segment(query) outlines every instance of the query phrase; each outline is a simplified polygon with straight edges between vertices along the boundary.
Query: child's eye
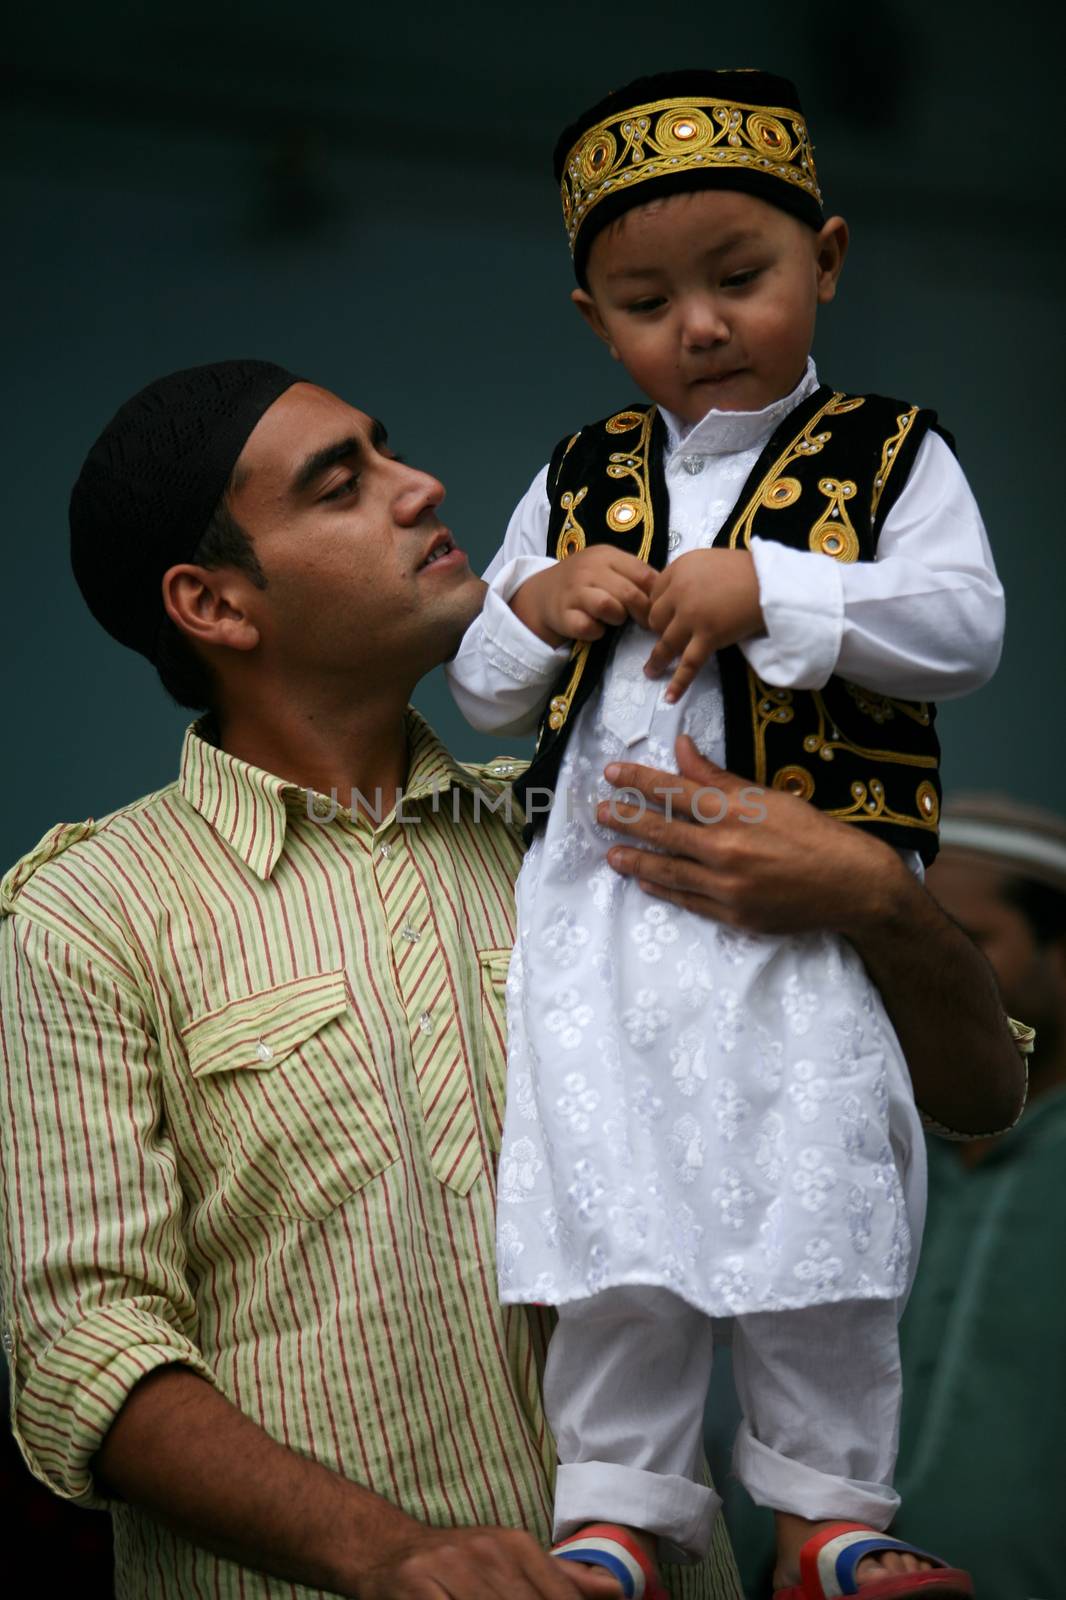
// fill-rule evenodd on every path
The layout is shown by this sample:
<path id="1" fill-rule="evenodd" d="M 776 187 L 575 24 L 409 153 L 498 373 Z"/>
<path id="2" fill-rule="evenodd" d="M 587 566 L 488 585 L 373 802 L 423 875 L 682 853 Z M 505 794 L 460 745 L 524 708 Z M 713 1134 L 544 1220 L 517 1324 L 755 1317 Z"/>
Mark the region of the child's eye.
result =
<path id="1" fill-rule="evenodd" d="M 750 269 L 732 274 L 727 278 L 723 280 L 723 287 L 727 289 L 744 287 L 756 280 L 759 275 L 759 269 Z"/>
<path id="2" fill-rule="evenodd" d="M 654 297 L 648 297 L 631 303 L 627 309 L 633 314 L 645 314 L 660 309 L 665 303 L 664 297 L 659 296 Z"/>

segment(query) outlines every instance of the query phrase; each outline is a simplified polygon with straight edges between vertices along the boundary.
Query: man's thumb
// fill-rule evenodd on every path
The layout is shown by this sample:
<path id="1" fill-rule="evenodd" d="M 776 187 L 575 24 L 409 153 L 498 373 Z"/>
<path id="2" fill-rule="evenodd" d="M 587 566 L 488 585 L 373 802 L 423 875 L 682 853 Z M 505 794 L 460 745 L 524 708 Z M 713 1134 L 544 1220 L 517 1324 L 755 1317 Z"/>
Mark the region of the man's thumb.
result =
<path id="1" fill-rule="evenodd" d="M 681 775 L 689 779 L 705 784 L 713 782 L 720 788 L 739 785 L 740 780 L 726 769 L 717 765 L 701 755 L 692 739 L 687 735 L 679 735 L 675 745 L 675 751 Z"/>

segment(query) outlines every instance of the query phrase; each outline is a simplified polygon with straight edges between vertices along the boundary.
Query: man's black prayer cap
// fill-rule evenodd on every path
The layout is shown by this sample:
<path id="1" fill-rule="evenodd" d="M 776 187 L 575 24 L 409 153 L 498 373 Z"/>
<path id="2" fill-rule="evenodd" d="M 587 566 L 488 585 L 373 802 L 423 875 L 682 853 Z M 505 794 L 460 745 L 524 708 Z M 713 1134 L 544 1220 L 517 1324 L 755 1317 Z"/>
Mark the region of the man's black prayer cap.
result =
<path id="1" fill-rule="evenodd" d="M 554 174 L 560 185 L 564 219 L 578 280 L 584 282 L 589 249 L 597 233 L 627 210 L 659 197 L 700 188 L 729 188 L 754 195 L 820 229 L 824 221 L 812 147 L 797 90 L 788 79 L 754 69 L 691 69 L 642 77 L 603 98 L 562 131 L 554 151 Z"/>
<path id="2" fill-rule="evenodd" d="M 190 561 L 228 484 L 239 455 L 261 417 L 281 394 L 301 379 L 273 363 L 256 360 L 231 360 L 179 371 L 151 383 L 123 405 L 91 448 L 72 493 L 70 504 L 71 559 L 75 578 L 93 615 L 115 639 L 153 660 L 164 616 L 160 580 L 172 565 Z"/>

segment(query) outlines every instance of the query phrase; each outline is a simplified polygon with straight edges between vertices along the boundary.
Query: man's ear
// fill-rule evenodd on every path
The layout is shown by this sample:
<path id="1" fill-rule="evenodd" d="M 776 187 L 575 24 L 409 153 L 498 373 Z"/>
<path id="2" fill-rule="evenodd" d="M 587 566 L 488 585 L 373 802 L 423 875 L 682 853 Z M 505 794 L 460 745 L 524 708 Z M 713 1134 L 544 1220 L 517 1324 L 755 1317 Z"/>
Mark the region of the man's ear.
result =
<path id="1" fill-rule="evenodd" d="M 189 564 L 181 564 L 168 569 L 162 580 L 162 596 L 165 610 L 174 624 L 191 639 L 204 646 L 250 651 L 259 643 L 260 631 L 246 609 L 247 579 L 234 568 L 207 569 Z"/>
<path id="2" fill-rule="evenodd" d="M 614 359 L 620 359 L 617 351 L 612 342 L 595 301 L 587 291 L 581 288 L 575 288 L 571 293 L 571 299 L 592 331 L 605 343 Z"/>
<path id="3" fill-rule="evenodd" d="M 842 216 L 832 216 L 822 227 L 815 238 L 815 255 L 817 275 L 817 296 L 819 303 L 825 304 L 833 299 L 846 256 L 849 243 L 849 228 Z"/>

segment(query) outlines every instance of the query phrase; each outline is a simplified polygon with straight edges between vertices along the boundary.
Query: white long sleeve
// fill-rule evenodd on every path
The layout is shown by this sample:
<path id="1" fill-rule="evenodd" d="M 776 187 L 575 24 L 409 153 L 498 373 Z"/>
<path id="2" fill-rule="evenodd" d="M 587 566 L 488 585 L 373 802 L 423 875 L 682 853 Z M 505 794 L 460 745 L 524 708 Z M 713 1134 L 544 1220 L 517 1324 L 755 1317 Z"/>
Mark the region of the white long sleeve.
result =
<path id="1" fill-rule="evenodd" d="M 510 598 L 529 577 L 555 564 L 545 553 L 549 513 L 546 466 L 539 472 L 513 513 L 502 546 L 484 573 L 488 587 L 482 612 L 469 627 L 455 658 L 446 667 L 446 676 L 459 709 L 475 729 L 513 736 L 535 731 L 548 688 L 571 653 L 568 645 L 552 648 L 523 624 L 509 605 Z"/>
<path id="2" fill-rule="evenodd" d="M 762 680 L 777 687 L 820 688 L 835 672 L 873 691 L 905 698 L 945 700 L 971 692 L 989 679 L 998 664 L 1003 635 L 1004 601 L 978 507 L 955 457 L 940 436 L 930 433 L 921 443 L 907 482 L 881 528 L 876 561 L 848 563 L 757 538 L 752 544 L 766 634 L 740 647 Z M 514 510 L 502 547 L 484 574 L 489 586 L 482 614 L 471 626 L 447 674 L 454 697 L 467 720 L 476 728 L 515 736 L 535 730 L 548 689 L 569 654 L 568 647 L 550 648 L 519 621 L 508 601 L 525 579 L 553 564 L 545 552 L 549 512 L 544 467 Z M 735 454 L 699 451 L 710 417 L 669 448 L 665 467 L 670 495 L 671 557 L 688 549 L 710 547 L 749 468 Z"/>
<path id="3" fill-rule="evenodd" d="M 990 678 L 998 663 L 1003 636 L 1004 600 L 978 507 L 955 457 L 940 436 L 930 433 L 922 442 L 906 484 L 884 523 L 875 562 L 838 563 L 831 558 L 757 539 L 752 544 L 767 634 L 740 647 L 761 679 L 777 687 L 820 688 L 833 672 L 873 691 L 905 698 L 945 700 L 972 692 Z"/>

